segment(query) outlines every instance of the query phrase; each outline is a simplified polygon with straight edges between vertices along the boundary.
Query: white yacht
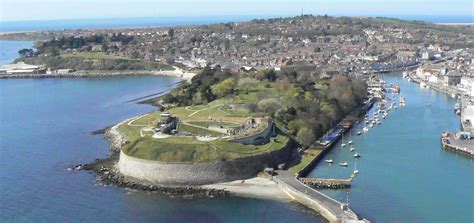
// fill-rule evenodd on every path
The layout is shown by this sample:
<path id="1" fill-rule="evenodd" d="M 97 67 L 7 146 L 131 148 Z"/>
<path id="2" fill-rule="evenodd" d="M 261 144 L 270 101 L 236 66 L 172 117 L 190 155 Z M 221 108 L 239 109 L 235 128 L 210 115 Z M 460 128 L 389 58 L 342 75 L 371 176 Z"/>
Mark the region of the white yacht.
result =
<path id="1" fill-rule="evenodd" d="M 326 160 L 325 161 L 325 162 L 330 164 L 334 162 L 333 161 L 332 159 L 328 159 Z"/>
<path id="2" fill-rule="evenodd" d="M 344 163 L 339 163 L 340 166 L 347 167 L 348 165 L 348 163 L 346 162 L 342 162 Z"/>
<path id="3" fill-rule="evenodd" d="M 347 145 L 344 143 L 344 134 L 342 134 L 342 140 L 341 138 L 342 141 L 341 146 L 344 147 Z"/>
<path id="4" fill-rule="evenodd" d="M 360 158 L 362 156 L 358 153 L 356 153 L 352 156 L 355 158 Z"/>
<path id="5" fill-rule="evenodd" d="M 354 175 L 359 173 L 359 170 L 357 168 L 357 161 L 356 159 L 354 168 L 353 173 Z"/>

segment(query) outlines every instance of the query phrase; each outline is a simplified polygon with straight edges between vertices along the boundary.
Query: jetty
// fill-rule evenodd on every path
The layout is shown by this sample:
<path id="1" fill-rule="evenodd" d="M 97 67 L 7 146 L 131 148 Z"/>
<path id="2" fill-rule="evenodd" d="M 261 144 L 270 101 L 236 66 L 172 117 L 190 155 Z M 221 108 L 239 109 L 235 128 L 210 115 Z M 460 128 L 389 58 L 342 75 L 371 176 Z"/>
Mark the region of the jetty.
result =
<path id="1" fill-rule="evenodd" d="M 474 142 L 470 140 L 467 140 L 457 139 L 451 134 L 447 135 L 443 135 L 441 139 L 442 144 L 442 148 L 448 150 L 453 151 L 471 158 L 474 158 Z"/>
<path id="2" fill-rule="evenodd" d="M 287 171 L 278 171 L 276 176 L 272 177 L 282 190 L 295 200 L 304 205 L 318 212 L 330 222 L 369 222 L 368 220 L 364 219 L 351 210 L 346 203 L 342 203 L 310 187 L 306 185 L 295 177 L 293 174 Z"/>

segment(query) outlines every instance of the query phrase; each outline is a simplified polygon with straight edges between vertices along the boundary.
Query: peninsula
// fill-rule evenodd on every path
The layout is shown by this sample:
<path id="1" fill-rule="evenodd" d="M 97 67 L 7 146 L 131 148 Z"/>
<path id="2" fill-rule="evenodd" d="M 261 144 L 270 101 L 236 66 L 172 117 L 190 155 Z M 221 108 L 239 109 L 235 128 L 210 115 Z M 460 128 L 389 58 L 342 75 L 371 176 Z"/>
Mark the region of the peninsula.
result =
<path id="1" fill-rule="evenodd" d="M 32 36 L 48 40 L 36 43 L 35 49 L 23 49 L 14 64 L 3 66 L 0 70 L 1 78 L 38 77 L 77 77 L 129 75 L 174 75 L 188 79 L 167 94 L 141 102 L 158 106 L 156 111 L 125 120 L 107 130 L 106 135 L 111 141 L 112 157 L 77 168 L 94 169 L 103 180 L 123 186 L 146 190 L 161 190 L 171 194 L 175 187 L 179 193 L 188 195 L 187 190 L 210 196 L 225 194 L 229 191 L 245 195 L 256 194 L 280 199 L 287 196 L 275 195 L 275 191 L 283 192 L 299 202 L 316 210 L 333 223 L 345 220 L 365 221 L 348 208 L 347 204 L 341 203 L 311 188 L 303 183 L 340 187 L 332 182 L 299 178 L 302 171 L 307 171 L 328 149 L 325 139 L 332 145 L 360 114 L 350 116 L 371 106 L 374 98 L 385 100 L 385 83 L 377 78 L 377 73 L 414 69 L 456 58 L 456 78 L 441 72 L 436 75 L 436 81 L 445 74 L 447 83 L 462 75 L 471 81 L 473 34 L 472 26 L 446 26 L 416 21 L 406 21 L 384 18 L 336 17 L 303 15 L 294 17 L 200 26 L 107 30 L 71 30 L 9 34 L 3 34 L 1 38 L 10 38 Z"/>

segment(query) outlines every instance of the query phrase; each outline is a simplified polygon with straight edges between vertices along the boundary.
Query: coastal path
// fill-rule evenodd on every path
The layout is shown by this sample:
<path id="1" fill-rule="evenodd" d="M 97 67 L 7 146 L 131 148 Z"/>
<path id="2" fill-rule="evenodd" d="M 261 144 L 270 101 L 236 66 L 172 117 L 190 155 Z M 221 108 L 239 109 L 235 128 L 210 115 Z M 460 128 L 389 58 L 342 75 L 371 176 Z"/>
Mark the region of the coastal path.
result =
<path id="1" fill-rule="evenodd" d="M 216 107 L 225 105 L 223 104 L 217 104 L 219 105 L 210 106 L 212 107 L 205 108 L 198 110 L 191 110 L 189 107 L 189 106 L 185 108 L 186 110 L 190 111 L 194 111 L 194 112 L 187 116 L 190 117 L 191 117 L 200 112 L 203 111 Z"/>

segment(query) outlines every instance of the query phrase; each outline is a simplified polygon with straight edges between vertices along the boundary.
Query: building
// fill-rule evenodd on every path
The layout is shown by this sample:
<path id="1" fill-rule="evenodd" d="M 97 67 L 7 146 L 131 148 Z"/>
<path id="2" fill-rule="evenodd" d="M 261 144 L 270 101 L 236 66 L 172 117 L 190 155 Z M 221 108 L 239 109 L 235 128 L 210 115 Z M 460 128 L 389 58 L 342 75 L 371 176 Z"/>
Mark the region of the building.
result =
<path id="1" fill-rule="evenodd" d="M 160 61 L 161 64 L 170 65 L 175 63 L 175 59 L 170 57 L 165 57 L 167 58 L 161 58 Z"/>
<path id="2" fill-rule="evenodd" d="M 0 66 L 0 74 L 42 74 L 46 72 L 46 70 L 42 66 L 25 64 L 24 62 L 19 62 L 15 64 L 8 64 Z"/>

